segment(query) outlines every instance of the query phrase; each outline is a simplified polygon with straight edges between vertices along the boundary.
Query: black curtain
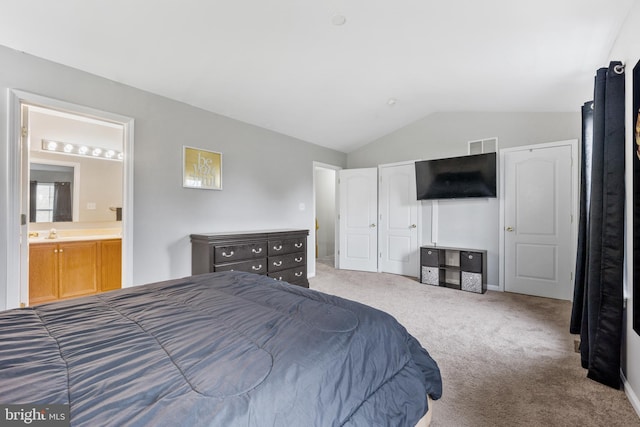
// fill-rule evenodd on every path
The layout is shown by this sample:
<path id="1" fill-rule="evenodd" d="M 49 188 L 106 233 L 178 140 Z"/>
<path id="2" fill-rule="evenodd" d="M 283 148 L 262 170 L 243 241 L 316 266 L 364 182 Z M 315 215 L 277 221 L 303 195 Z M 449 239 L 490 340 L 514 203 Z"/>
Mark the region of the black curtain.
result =
<path id="1" fill-rule="evenodd" d="M 29 222 L 36 222 L 37 206 L 37 181 L 30 181 L 30 189 L 29 212 Z"/>
<path id="2" fill-rule="evenodd" d="M 59 222 L 72 221 L 71 184 L 70 182 L 54 182 L 54 189 L 53 216 L 53 222 Z"/>
<path id="3" fill-rule="evenodd" d="M 580 334 L 581 340 L 580 348 L 582 366 L 588 370 L 587 377 L 614 388 L 620 388 L 620 363 L 623 317 L 624 210 L 625 203 L 624 158 L 625 131 L 624 126 L 624 68 L 620 62 L 611 62 L 608 68 L 599 69 L 596 76 L 592 112 L 590 102 L 583 106 L 582 184 L 580 202 L 580 220 L 573 306 L 570 329 L 571 333 Z"/>

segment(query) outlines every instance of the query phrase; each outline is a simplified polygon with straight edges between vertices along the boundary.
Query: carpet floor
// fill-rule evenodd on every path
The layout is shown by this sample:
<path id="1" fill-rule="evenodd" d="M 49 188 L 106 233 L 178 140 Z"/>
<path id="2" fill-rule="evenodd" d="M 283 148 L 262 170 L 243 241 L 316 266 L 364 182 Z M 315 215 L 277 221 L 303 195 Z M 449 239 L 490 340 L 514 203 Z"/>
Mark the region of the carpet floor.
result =
<path id="1" fill-rule="evenodd" d="M 571 302 L 515 294 L 489 291 L 484 295 L 420 284 L 416 279 L 390 274 L 336 270 L 323 263 L 317 263 L 316 276 L 310 279 L 310 288 L 366 304 L 391 314 L 417 338 L 439 365 L 443 380 L 443 397 L 434 404 L 432 427 L 556 426 L 640 426 L 640 419 L 629 402 L 624 392 L 607 387 L 586 378 L 586 371 L 580 367 L 580 355 L 573 350 L 576 336 L 569 334 Z"/>

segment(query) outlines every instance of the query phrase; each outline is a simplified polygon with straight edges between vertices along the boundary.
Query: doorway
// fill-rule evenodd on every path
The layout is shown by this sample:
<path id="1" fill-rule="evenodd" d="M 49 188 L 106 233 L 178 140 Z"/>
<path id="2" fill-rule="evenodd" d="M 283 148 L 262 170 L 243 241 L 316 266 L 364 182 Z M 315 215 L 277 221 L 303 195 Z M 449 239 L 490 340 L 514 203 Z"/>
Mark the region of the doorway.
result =
<path id="1" fill-rule="evenodd" d="M 336 228 L 337 208 L 336 192 L 337 184 L 337 175 L 339 167 L 318 162 L 314 162 L 314 226 L 312 229 L 312 239 L 314 242 L 313 254 L 316 263 L 320 263 L 335 267 L 337 266 L 336 254 L 337 250 L 336 238 L 337 232 Z M 313 274 L 315 274 L 315 263 L 311 263 L 314 269 Z"/>
<path id="2" fill-rule="evenodd" d="M 522 147 L 502 151 L 503 160 L 502 164 L 504 197 L 503 230 L 504 287 L 505 291 L 558 299 L 572 300 L 576 241 L 577 175 L 576 167 L 577 141 L 561 142 Z"/>
<path id="3" fill-rule="evenodd" d="M 12 219 L 9 223 L 8 248 L 7 254 L 9 269 L 8 273 L 7 308 L 26 306 L 29 302 L 29 228 L 40 228 L 65 230 L 77 226 L 82 227 L 81 220 L 99 226 L 106 220 L 119 221 L 122 241 L 121 258 L 121 282 L 123 287 L 131 286 L 132 280 L 132 191 L 133 119 L 12 89 L 10 94 L 9 135 L 11 140 L 20 141 L 9 153 L 12 160 L 9 170 L 10 184 L 15 190 L 10 193 L 9 204 Z M 119 184 L 115 192 L 119 194 L 119 203 L 113 202 L 113 197 L 107 204 L 107 217 L 99 216 L 104 214 L 103 203 L 92 199 L 83 200 L 81 193 L 65 223 L 49 222 L 38 224 L 31 222 L 30 185 L 32 150 L 40 148 L 38 163 L 81 164 L 80 155 L 70 161 L 61 158 L 72 144 L 77 149 L 86 144 L 70 140 L 59 133 L 46 138 L 37 133 L 30 135 L 33 119 L 37 116 L 36 120 L 63 119 L 75 121 L 82 126 L 94 125 L 119 130 L 119 150 L 113 149 L 109 156 L 121 153 Z M 103 148 L 102 156 L 112 148 L 92 137 L 90 143 L 88 135 L 85 141 L 92 149 Z M 99 190 L 92 191 L 93 197 L 113 192 L 105 186 L 108 180 L 97 177 Z M 75 168 L 75 180 L 82 180 L 82 171 L 90 168 Z M 67 143 L 55 148 L 46 146 L 50 141 Z M 76 181 L 77 189 L 82 186 Z"/>

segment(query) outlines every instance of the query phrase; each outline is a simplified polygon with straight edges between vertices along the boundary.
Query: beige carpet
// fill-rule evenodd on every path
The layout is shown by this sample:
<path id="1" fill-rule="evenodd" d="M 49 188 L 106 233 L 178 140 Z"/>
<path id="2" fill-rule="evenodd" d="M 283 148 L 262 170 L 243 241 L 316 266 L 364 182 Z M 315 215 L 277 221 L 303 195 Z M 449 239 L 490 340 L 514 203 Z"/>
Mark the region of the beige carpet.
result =
<path id="1" fill-rule="evenodd" d="M 317 263 L 317 275 L 310 280 L 310 288 L 367 304 L 389 313 L 399 320 L 422 344 L 439 364 L 443 379 L 443 397 L 435 403 L 432 427 L 537 426 L 640 426 L 640 420 L 623 392 L 601 385 L 586 378 L 586 371 L 580 367 L 580 357 L 574 350 L 574 336 L 568 333 L 571 307 L 570 302 L 507 293 L 491 292 L 477 294 L 420 284 L 416 279 L 391 274 L 338 271 L 325 264 Z"/>

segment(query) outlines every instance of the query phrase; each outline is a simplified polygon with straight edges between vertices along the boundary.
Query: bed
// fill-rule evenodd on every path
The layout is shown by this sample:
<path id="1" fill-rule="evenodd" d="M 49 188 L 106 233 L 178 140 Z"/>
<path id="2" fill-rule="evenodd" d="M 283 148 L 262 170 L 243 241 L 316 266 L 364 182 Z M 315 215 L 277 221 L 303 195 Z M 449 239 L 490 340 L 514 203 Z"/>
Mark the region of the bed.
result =
<path id="1" fill-rule="evenodd" d="M 218 272 L 134 287 L 83 298 L 0 312 L 0 404 L 69 404 L 71 425 L 158 426 L 412 426 L 425 421 L 430 401 L 440 398 L 442 385 L 438 366 L 425 349 L 392 316 L 361 304 L 281 282 L 264 276 L 239 272 Z"/>

